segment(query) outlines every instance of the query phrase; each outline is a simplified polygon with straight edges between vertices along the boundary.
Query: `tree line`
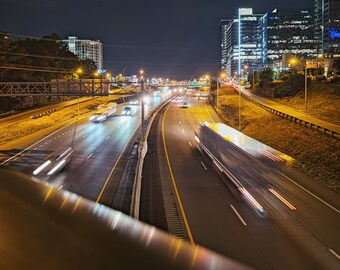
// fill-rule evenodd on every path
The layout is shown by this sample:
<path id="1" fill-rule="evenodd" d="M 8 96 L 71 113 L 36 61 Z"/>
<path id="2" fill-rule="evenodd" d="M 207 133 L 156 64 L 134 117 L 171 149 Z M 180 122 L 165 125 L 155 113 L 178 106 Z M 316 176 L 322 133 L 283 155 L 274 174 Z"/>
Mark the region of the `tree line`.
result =
<path id="1" fill-rule="evenodd" d="M 40 39 L 25 37 L 27 38 L 16 38 L 4 32 L 0 32 L 0 81 L 24 82 L 29 81 L 49 81 L 52 79 L 71 79 L 77 76 L 77 71 L 80 67 L 84 77 L 89 78 L 97 69 L 95 62 L 91 59 L 81 60 L 74 54 L 67 49 L 67 44 L 62 42 L 62 40 L 58 34 L 54 33 L 44 36 Z"/>

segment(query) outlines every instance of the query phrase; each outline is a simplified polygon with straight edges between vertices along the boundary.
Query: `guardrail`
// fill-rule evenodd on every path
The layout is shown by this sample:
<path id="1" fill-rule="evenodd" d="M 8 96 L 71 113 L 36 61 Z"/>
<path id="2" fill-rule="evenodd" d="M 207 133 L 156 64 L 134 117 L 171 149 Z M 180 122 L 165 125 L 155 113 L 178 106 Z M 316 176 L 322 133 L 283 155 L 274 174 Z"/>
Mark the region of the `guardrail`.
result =
<path id="1" fill-rule="evenodd" d="M 156 116 L 163 107 L 173 100 L 177 95 L 165 101 L 159 106 L 149 113 L 147 118 L 150 118 L 148 122 L 148 123 L 144 137 L 145 138 L 141 138 L 138 150 L 138 160 L 135 172 L 134 185 L 133 184 L 132 199 L 130 213 L 131 216 L 137 219 L 139 219 L 140 204 L 141 184 L 143 167 L 144 163 L 144 159 L 148 149 L 147 140 L 151 127 L 152 124 Z"/>
<path id="2" fill-rule="evenodd" d="M 335 138 L 340 140 L 340 134 L 337 132 L 328 128 L 310 122 L 291 115 L 281 111 L 274 109 L 271 107 L 263 104 L 242 93 L 242 90 L 241 92 L 241 96 L 245 99 L 266 110 L 283 118 L 285 118 L 296 124 L 298 124 L 305 127 L 310 128 L 317 131 Z M 240 87 L 235 88 L 235 86 L 232 87 L 238 92 Z"/>
<path id="3" fill-rule="evenodd" d="M 16 111 L 15 110 L 11 110 L 11 111 L 3 113 L 0 114 L 0 118 L 2 118 L 10 116 L 16 113 Z"/>

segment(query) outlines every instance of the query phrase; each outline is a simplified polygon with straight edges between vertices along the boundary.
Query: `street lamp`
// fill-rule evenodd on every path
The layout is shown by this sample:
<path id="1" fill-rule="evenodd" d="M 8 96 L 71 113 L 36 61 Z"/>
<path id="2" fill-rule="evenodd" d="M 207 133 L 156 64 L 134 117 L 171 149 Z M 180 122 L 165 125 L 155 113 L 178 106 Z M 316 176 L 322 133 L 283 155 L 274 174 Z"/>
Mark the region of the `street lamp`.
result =
<path id="1" fill-rule="evenodd" d="M 141 69 L 140 72 L 141 91 L 141 97 L 142 95 L 141 102 L 141 138 L 143 142 L 144 140 L 144 80 L 143 73 L 144 75 L 144 70 Z"/>
<path id="2" fill-rule="evenodd" d="M 307 85 L 308 87 L 307 82 L 307 68 L 308 62 L 306 58 L 305 62 L 304 79 L 304 90 L 305 94 L 304 103 L 304 109 L 306 112 L 307 108 Z M 289 61 L 292 65 L 295 65 L 298 61 L 298 60 L 294 58 Z"/>
<path id="3" fill-rule="evenodd" d="M 219 103 L 219 78 L 221 77 L 223 80 L 224 78 L 226 75 L 226 74 L 222 72 L 218 78 L 217 76 L 217 89 L 216 104 L 216 109 L 218 109 Z"/>

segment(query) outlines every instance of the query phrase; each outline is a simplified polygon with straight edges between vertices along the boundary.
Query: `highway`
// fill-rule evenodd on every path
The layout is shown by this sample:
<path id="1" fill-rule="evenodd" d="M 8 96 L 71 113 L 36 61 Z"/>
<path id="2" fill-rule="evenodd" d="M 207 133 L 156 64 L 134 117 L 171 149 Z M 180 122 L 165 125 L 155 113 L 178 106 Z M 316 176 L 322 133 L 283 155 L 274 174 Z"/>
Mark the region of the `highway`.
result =
<path id="1" fill-rule="evenodd" d="M 182 218 L 181 224 L 186 233 L 186 238 L 193 244 L 199 244 L 258 269 L 339 269 L 340 265 L 340 201 L 338 195 L 300 173 L 290 166 L 289 157 L 285 160 L 268 153 L 259 158 L 255 158 L 244 151 L 230 145 L 230 172 L 237 178 L 242 178 L 244 184 L 264 209 L 264 214 L 260 214 L 216 167 L 207 156 L 203 156 L 197 149 L 197 143 L 194 138 L 201 121 L 216 122 L 221 121 L 209 105 L 207 100 L 199 100 L 194 96 L 187 93 L 179 103 L 174 102 L 164 110 L 155 128 L 163 132 L 159 135 L 157 145 L 166 147 L 157 151 L 157 160 L 160 165 L 159 176 L 153 176 L 154 180 L 161 179 L 161 191 L 166 202 L 162 206 L 158 201 L 160 212 L 165 212 L 169 232 L 174 226 L 170 218 L 174 211 L 169 208 L 169 197 L 173 197 L 172 203 L 177 205 L 176 210 Z M 145 206 L 149 204 L 144 201 L 141 215 L 146 221 L 153 219 L 144 214 L 150 211 Z M 155 207 L 152 197 L 157 195 L 152 194 L 143 198 Z M 188 102 L 190 108 L 180 108 L 181 102 Z M 152 213 L 157 213 L 157 209 L 152 209 Z M 145 167 L 150 169 L 150 165 L 146 164 Z M 143 174 L 150 175 L 150 171 Z M 172 189 L 167 189 L 170 184 Z"/>
<path id="2" fill-rule="evenodd" d="M 64 189 L 70 191 L 94 201 L 100 202 L 106 205 L 111 205 L 127 160 L 135 139 L 140 128 L 141 118 L 140 105 L 134 105 L 127 103 L 123 103 L 118 105 L 117 111 L 112 117 L 105 121 L 100 123 L 94 123 L 89 121 L 89 114 L 81 118 L 75 123 L 70 123 L 44 137 L 35 137 L 28 147 L 23 145 L 22 148 L 17 147 L 15 151 L 2 151 L 1 162 L 8 166 L 20 171 L 30 174 L 43 163 L 45 158 L 54 151 L 60 148 L 65 148 L 72 146 L 74 151 L 71 162 L 59 173 L 48 176 L 43 176 L 39 178 L 47 182 L 60 189 Z M 145 103 L 145 117 L 154 108 L 170 96 L 158 97 L 150 96 L 150 101 Z M 127 106 L 132 108 L 131 115 L 122 115 L 123 109 Z"/>

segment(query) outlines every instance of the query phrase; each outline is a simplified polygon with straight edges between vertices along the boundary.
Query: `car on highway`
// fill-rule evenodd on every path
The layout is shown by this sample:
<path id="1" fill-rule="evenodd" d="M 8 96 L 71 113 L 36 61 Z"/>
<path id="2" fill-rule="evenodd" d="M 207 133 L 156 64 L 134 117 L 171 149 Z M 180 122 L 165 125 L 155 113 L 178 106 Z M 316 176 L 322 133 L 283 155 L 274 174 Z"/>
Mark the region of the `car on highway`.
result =
<path id="1" fill-rule="evenodd" d="M 131 110 L 132 112 L 131 107 L 128 107 L 128 106 L 124 108 L 122 114 L 123 115 L 131 115 Z"/>
<path id="2" fill-rule="evenodd" d="M 73 150 L 72 147 L 63 148 L 63 147 L 58 149 L 49 155 L 40 166 L 33 171 L 33 175 L 38 176 L 50 176 L 57 173 L 63 169 L 71 160 L 73 154 Z"/>
<path id="3" fill-rule="evenodd" d="M 107 115 L 99 112 L 97 113 L 96 113 L 89 117 L 89 120 L 92 122 L 96 123 L 106 121 L 108 117 Z"/>
<path id="4" fill-rule="evenodd" d="M 138 105 L 139 104 L 139 100 L 137 99 L 133 99 L 135 100 L 131 100 L 130 103 L 132 105 Z"/>
<path id="5" fill-rule="evenodd" d="M 189 107 L 187 102 L 183 102 L 180 106 L 182 108 L 188 108 Z"/>

